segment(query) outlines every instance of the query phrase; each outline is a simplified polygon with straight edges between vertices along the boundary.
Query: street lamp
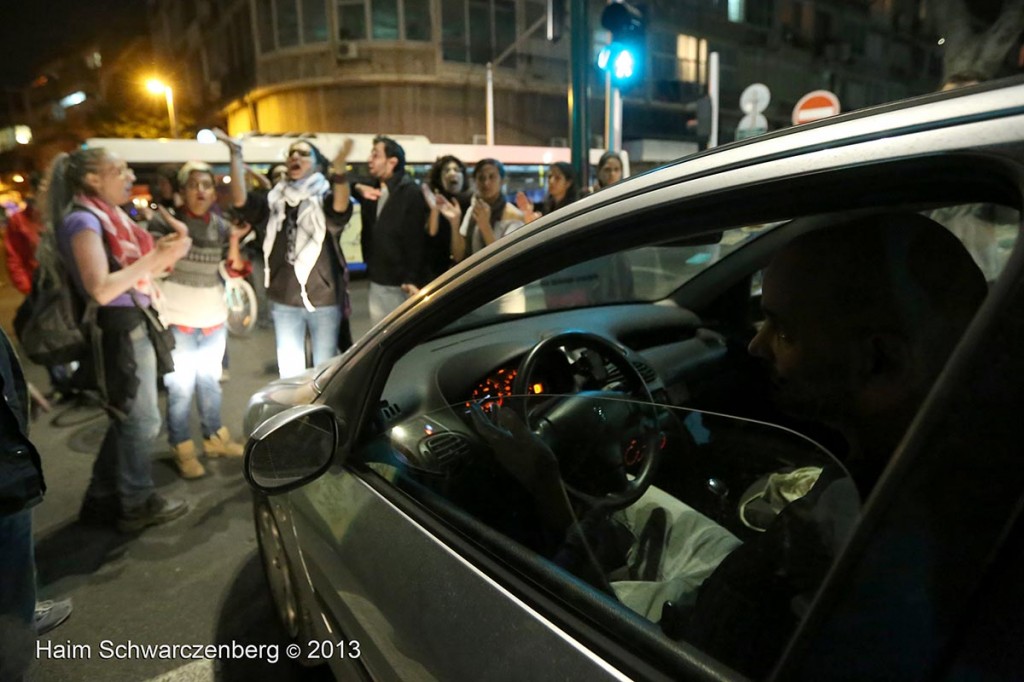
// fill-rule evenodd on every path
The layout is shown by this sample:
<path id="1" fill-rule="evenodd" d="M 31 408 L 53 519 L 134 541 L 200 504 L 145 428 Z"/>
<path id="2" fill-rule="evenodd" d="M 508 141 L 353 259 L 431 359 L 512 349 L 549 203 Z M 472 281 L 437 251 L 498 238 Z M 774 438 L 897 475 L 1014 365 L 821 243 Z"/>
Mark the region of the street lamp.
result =
<path id="1" fill-rule="evenodd" d="M 155 94 L 164 94 L 166 99 L 171 135 L 172 138 L 177 138 L 178 133 L 175 114 L 172 88 L 157 79 L 151 79 L 146 82 L 146 86 L 149 91 Z"/>

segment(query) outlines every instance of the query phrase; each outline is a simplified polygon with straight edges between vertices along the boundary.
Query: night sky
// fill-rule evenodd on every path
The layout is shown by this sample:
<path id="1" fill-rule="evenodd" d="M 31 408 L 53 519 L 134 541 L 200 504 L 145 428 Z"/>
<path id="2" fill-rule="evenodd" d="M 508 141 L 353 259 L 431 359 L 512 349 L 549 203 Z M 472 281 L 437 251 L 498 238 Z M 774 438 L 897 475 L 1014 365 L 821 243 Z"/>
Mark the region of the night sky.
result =
<path id="1" fill-rule="evenodd" d="M 35 76 L 38 66 L 53 58 L 98 38 L 115 39 L 120 35 L 137 35 L 148 32 L 147 0 L 0 0 L 0 44 L 3 56 L 0 60 L 0 86 L 9 88 L 25 85 Z"/>

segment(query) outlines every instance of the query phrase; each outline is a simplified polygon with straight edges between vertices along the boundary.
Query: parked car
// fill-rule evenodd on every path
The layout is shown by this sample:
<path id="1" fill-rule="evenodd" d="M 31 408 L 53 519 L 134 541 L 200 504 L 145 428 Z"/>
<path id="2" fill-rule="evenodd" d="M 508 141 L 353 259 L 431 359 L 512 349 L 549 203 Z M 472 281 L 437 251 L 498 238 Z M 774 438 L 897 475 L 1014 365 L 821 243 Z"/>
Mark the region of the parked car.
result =
<path id="1" fill-rule="evenodd" d="M 766 371 L 745 349 L 761 323 L 761 272 L 777 251 L 796 236 L 884 209 L 978 217 L 957 232 L 999 264 L 987 297 L 920 409 L 877 486 L 859 500 L 855 528 L 818 591 L 784 606 L 795 627 L 781 634 L 768 668 L 750 674 L 779 679 L 1021 679 L 1024 616 L 1021 512 L 1024 499 L 1024 258 L 1018 239 L 1024 182 L 1024 80 L 1018 79 L 888 105 L 731 144 L 624 181 L 537 221 L 470 258 L 425 288 L 333 362 L 296 379 L 274 383 L 250 401 L 245 472 L 254 492 L 255 521 L 268 580 L 282 618 L 307 663 L 328 663 L 340 679 L 451 680 L 745 679 L 739 670 L 687 640 L 674 617 L 680 604 L 656 601 L 649 610 L 624 603 L 622 579 L 587 534 L 655 488 L 682 501 L 744 543 L 752 542 L 780 512 L 762 498 L 772 475 L 808 471 L 848 477 L 843 440 L 825 428 L 787 417 L 774 408 Z M 517 469 L 540 440 L 553 453 L 572 506 L 571 531 L 563 535 L 531 483 L 541 474 Z"/>

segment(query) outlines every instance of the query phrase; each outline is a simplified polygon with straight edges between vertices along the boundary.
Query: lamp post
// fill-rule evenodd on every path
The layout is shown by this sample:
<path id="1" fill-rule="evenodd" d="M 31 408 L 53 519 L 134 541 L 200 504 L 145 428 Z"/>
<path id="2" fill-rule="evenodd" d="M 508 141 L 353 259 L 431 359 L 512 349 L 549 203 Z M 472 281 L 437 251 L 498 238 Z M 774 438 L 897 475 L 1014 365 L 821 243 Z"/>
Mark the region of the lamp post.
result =
<path id="1" fill-rule="evenodd" d="M 171 87 L 156 79 L 149 79 L 146 84 L 147 89 L 154 94 L 164 94 L 165 96 L 170 126 L 171 138 L 177 138 L 178 134 L 173 97 L 173 91 Z"/>

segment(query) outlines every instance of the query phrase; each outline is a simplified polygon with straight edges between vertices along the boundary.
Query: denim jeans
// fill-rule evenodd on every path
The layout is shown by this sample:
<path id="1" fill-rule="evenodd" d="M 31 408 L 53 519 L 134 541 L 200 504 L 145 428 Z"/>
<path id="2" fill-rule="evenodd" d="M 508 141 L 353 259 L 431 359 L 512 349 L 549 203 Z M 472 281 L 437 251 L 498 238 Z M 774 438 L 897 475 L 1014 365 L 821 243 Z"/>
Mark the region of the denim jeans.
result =
<path id="1" fill-rule="evenodd" d="M 342 310 L 338 305 L 319 307 L 311 312 L 300 306 L 289 306 L 272 301 L 271 310 L 275 331 L 277 357 L 280 377 L 284 378 L 294 376 L 306 370 L 305 353 L 305 336 L 308 328 L 311 340 L 314 367 L 338 354 L 337 342 L 342 318 Z"/>
<path id="2" fill-rule="evenodd" d="M 129 412 L 124 420 L 112 419 L 100 448 L 86 494 L 87 498 L 101 499 L 117 495 L 124 509 L 136 507 L 144 503 L 153 492 L 151 453 L 152 444 L 159 432 L 161 423 L 157 398 L 156 355 L 148 335 L 146 324 L 142 322 L 130 333 L 139 384 L 138 390 Z"/>
<path id="3" fill-rule="evenodd" d="M 201 328 L 188 331 L 176 325 L 170 325 L 176 344 L 172 353 L 175 371 L 164 376 L 164 382 L 167 389 L 167 420 L 169 441 L 172 446 L 191 439 L 189 421 L 194 394 L 197 399 L 203 438 L 208 438 L 221 428 L 221 407 L 222 395 L 220 383 L 227 338 L 226 325 L 221 325 L 206 334 Z"/>
<path id="4" fill-rule="evenodd" d="M 369 314 L 371 324 L 375 325 L 403 303 L 408 298 L 400 286 L 392 286 L 377 284 L 370 281 L 368 293 Z"/>
<path id="5" fill-rule="evenodd" d="M 32 624 L 36 600 L 35 568 L 31 508 L 0 517 L 0 616 L 11 616 L 26 624 Z"/>

